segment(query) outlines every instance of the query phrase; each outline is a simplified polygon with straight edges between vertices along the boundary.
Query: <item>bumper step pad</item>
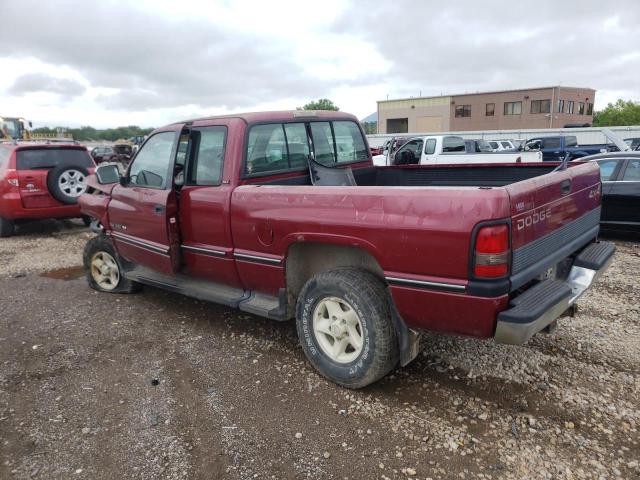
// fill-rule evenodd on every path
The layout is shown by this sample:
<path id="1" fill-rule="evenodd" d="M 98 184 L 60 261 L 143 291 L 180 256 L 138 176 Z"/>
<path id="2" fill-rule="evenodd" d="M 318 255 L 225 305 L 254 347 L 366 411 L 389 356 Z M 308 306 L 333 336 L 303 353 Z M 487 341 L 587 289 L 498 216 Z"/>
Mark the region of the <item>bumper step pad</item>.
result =
<path id="1" fill-rule="evenodd" d="M 573 266 L 596 270 L 601 269 L 613 255 L 615 251 L 615 244 L 608 242 L 600 242 L 598 243 L 593 243 L 582 251 L 576 258 Z"/>

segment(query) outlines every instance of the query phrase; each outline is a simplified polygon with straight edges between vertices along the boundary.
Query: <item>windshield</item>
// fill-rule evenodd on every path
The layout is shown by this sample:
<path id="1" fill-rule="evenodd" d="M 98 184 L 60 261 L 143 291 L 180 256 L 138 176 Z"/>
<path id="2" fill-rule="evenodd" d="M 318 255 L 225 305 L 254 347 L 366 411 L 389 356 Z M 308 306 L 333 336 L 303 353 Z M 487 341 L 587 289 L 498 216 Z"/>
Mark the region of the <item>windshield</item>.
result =
<path id="1" fill-rule="evenodd" d="M 20 128 L 19 124 L 17 120 L 10 120 L 4 119 L 0 121 L 0 129 L 2 133 L 1 137 L 20 138 Z"/>

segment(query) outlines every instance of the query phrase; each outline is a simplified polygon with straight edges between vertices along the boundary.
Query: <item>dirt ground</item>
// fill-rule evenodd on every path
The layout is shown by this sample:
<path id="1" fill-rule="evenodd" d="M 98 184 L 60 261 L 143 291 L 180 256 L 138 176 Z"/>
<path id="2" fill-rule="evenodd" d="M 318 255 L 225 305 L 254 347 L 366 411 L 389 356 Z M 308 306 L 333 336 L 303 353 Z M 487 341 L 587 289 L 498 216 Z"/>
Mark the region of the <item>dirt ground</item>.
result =
<path id="1" fill-rule="evenodd" d="M 539 335 L 519 348 L 471 339 L 426 334 L 419 359 L 364 390 L 349 391 L 327 382 L 311 369 L 298 345 L 294 323 L 278 323 L 151 288 L 134 295 L 102 295 L 87 288 L 80 266 L 82 246 L 91 234 L 79 224 L 48 222 L 20 231 L 21 235 L 0 241 L 0 478 L 171 479 L 344 479 L 502 479 L 640 478 L 640 286 L 640 243 L 617 240 L 618 252 L 610 270 L 582 301 L 576 318 L 564 318 L 553 335 Z"/>

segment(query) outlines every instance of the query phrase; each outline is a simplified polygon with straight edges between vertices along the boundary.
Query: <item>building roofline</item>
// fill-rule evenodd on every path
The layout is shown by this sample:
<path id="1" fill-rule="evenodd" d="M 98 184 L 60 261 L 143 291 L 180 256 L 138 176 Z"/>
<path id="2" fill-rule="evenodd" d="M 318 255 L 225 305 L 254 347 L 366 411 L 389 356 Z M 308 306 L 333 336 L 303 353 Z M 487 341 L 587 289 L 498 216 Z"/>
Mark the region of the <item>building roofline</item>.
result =
<path id="1" fill-rule="evenodd" d="M 553 86 L 547 86 L 516 89 L 509 89 L 490 91 L 473 92 L 469 93 L 443 95 L 427 96 L 410 97 L 382 100 L 378 100 L 377 103 L 382 103 L 400 101 L 424 99 L 455 97 L 477 95 L 495 94 L 504 93 L 519 92 L 541 90 L 547 90 L 556 88 L 560 89 L 579 90 L 590 90 L 595 92 L 596 89 L 589 87 L 578 87 L 570 86 L 557 85 Z"/>

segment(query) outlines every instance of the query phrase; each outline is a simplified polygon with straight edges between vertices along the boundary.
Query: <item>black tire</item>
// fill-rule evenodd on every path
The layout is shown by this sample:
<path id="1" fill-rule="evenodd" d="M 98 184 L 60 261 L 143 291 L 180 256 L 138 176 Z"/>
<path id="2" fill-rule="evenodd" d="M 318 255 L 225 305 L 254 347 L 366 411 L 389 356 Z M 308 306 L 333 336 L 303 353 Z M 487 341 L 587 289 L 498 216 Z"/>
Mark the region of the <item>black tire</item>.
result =
<path id="1" fill-rule="evenodd" d="M 0 217 L 0 237 L 7 237 L 12 236 L 15 232 L 15 226 L 13 220 L 7 219 L 3 217 Z"/>
<path id="2" fill-rule="evenodd" d="M 81 218 L 85 226 L 90 226 L 92 221 L 92 218 L 88 216 L 82 216 Z"/>
<path id="3" fill-rule="evenodd" d="M 383 283 L 371 273 L 361 270 L 345 268 L 321 273 L 314 276 L 304 286 L 298 298 L 296 316 L 297 330 L 301 345 L 308 359 L 315 369 L 331 381 L 348 388 L 362 388 L 380 379 L 392 370 L 398 363 L 399 351 L 396 333 L 392 322 L 387 291 Z M 344 301 L 353 309 L 360 319 L 363 345 L 358 357 L 349 363 L 340 363 L 335 361 L 322 350 L 313 329 L 313 315 L 319 302 L 328 297 L 336 297 Z"/>
<path id="4" fill-rule="evenodd" d="M 89 240 L 85 247 L 83 255 L 83 264 L 85 268 L 86 277 L 90 287 L 100 292 L 113 293 L 134 293 L 140 290 L 142 286 L 138 283 L 127 279 L 123 276 L 122 271 L 121 262 L 113 246 L 108 238 L 102 234 Z M 118 281 L 113 288 L 107 289 L 99 285 L 93 275 L 91 265 L 95 255 L 104 252 L 111 256 L 116 262 L 118 269 Z"/>
<path id="5" fill-rule="evenodd" d="M 81 173 L 85 180 L 89 173 L 85 167 L 77 165 L 58 165 L 50 171 L 47 177 L 47 186 L 50 193 L 55 199 L 65 204 L 76 204 L 79 197 L 68 194 L 60 188 L 59 179 L 66 173 L 64 172 L 75 171 Z"/>

